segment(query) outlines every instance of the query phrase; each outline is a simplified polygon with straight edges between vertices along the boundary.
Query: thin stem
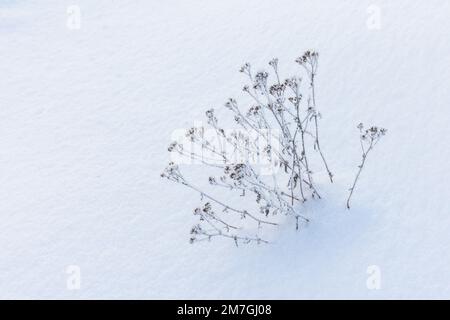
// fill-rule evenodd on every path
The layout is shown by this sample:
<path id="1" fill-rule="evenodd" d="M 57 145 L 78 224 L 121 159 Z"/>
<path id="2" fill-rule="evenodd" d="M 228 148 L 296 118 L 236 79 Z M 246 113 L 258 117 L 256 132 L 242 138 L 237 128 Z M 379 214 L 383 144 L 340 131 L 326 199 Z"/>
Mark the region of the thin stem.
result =
<path id="1" fill-rule="evenodd" d="M 372 140 L 366 152 L 362 154 L 362 161 L 360 165 L 359 164 L 359 169 L 356 175 L 352 186 L 350 189 L 350 193 L 348 198 L 346 204 L 347 209 L 350 209 L 350 201 L 354 191 L 356 185 L 363 168 L 366 160 L 367 158 L 367 156 L 372 149 L 373 147 L 373 140 Z"/>
<path id="2" fill-rule="evenodd" d="M 182 179 L 181 183 L 190 188 L 198 192 L 203 196 L 211 200 L 220 205 L 226 209 L 230 210 L 237 213 L 240 213 L 243 217 L 248 216 L 259 223 L 273 225 L 279 225 L 276 223 L 264 220 L 262 220 L 247 212 L 249 211 L 236 209 L 229 206 L 209 195 L 205 193 L 196 187 L 188 183 L 184 178 L 180 177 Z"/>

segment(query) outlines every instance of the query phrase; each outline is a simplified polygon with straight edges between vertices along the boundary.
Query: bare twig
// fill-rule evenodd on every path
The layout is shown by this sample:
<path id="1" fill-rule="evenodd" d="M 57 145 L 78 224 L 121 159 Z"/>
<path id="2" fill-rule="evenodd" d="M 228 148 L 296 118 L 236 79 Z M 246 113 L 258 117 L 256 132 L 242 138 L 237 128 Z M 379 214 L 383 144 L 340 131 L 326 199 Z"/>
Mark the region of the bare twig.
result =
<path id="1" fill-rule="evenodd" d="M 386 129 L 373 126 L 368 129 L 364 130 L 364 125 L 361 123 L 357 126 L 360 131 L 360 142 L 362 153 L 362 159 L 360 165 L 358 165 L 358 170 L 354 180 L 352 186 L 349 190 L 350 192 L 346 203 L 346 207 L 350 210 L 350 201 L 361 173 L 363 169 L 366 162 L 367 157 L 371 150 L 373 150 L 374 145 L 378 142 L 381 137 L 384 136 L 387 131 Z"/>

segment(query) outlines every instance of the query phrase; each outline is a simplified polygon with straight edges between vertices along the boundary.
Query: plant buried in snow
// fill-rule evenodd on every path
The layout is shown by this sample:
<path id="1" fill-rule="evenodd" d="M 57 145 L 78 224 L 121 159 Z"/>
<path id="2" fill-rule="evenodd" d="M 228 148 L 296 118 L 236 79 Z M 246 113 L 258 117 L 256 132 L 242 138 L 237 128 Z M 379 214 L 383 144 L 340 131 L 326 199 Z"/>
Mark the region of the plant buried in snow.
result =
<path id="1" fill-rule="evenodd" d="M 381 137 L 385 135 L 387 131 L 386 129 L 373 126 L 367 129 L 364 129 L 364 126 L 361 122 L 357 127 L 360 132 L 360 142 L 362 154 L 362 159 L 360 164 L 352 186 L 349 190 L 350 192 L 347 201 L 346 205 L 349 210 L 350 206 L 350 201 L 361 173 L 366 162 L 367 157 L 370 152 L 373 148 L 378 142 L 381 138 Z"/>
<path id="2" fill-rule="evenodd" d="M 297 230 L 300 223 L 308 223 L 308 218 L 300 213 L 296 205 L 304 202 L 311 198 L 320 198 L 313 177 L 311 152 L 318 152 L 324 169 L 332 182 L 333 177 L 320 147 L 318 122 L 320 115 L 316 108 L 315 85 L 318 63 L 318 53 L 309 50 L 295 61 L 304 69 L 307 79 L 306 85 L 302 85 L 302 78 L 296 77 L 281 80 L 278 70 L 278 60 L 274 59 L 268 62 L 273 71 L 273 80 L 267 71 L 253 72 L 249 63 L 244 64 L 240 70 L 251 82 L 242 89 L 254 101 L 247 109 L 240 107 L 235 99 L 229 99 L 224 106 L 232 112 L 239 130 L 227 131 L 220 126 L 214 109 L 207 110 L 206 115 L 209 129 L 214 131 L 216 137 L 206 136 L 204 127 L 193 127 L 186 131 L 186 138 L 192 143 L 199 147 L 201 151 L 193 151 L 178 142 L 172 142 L 167 150 L 197 161 L 215 170 L 216 174 L 209 177 L 209 183 L 212 187 L 225 188 L 242 196 L 252 198 L 253 210 L 236 207 L 210 192 L 203 191 L 184 176 L 176 163 L 170 163 L 161 176 L 198 192 L 206 203 L 194 210 L 194 215 L 199 218 L 199 223 L 191 229 L 191 242 L 206 240 L 219 236 L 233 239 L 235 243 L 268 242 L 257 236 L 242 235 L 243 228 L 241 220 L 252 220 L 259 231 L 264 226 L 277 226 L 276 215 L 281 214 L 294 217 Z M 266 176 L 260 173 L 257 166 L 248 159 L 255 155 L 264 158 L 281 170 L 277 173 Z M 235 160 L 228 154 L 230 149 L 248 156 L 243 159 Z M 302 95 L 301 90 L 307 93 Z"/>
<path id="3" fill-rule="evenodd" d="M 191 243 L 221 237 L 232 239 L 236 243 L 263 243 L 267 242 L 258 235 L 263 226 L 278 226 L 277 216 L 284 215 L 295 218 L 296 229 L 303 223 L 309 222 L 308 218 L 301 210 L 301 204 L 311 198 L 321 198 L 314 182 L 312 166 L 318 166 L 317 159 L 333 183 L 333 176 L 322 152 L 319 140 L 319 120 L 321 116 L 316 107 L 315 86 L 318 64 L 318 54 L 313 51 L 308 51 L 295 60 L 305 72 L 307 81 L 304 85 L 300 77 L 281 79 L 278 70 L 278 60 L 274 59 L 268 62 L 273 71 L 272 78 L 267 71 L 253 72 L 250 63 L 244 64 L 240 70 L 250 80 L 250 84 L 243 87 L 243 91 L 250 97 L 252 104 L 245 109 L 238 105 L 236 99 L 229 99 L 224 105 L 232 113 L 239 130 L 225 130 L 220 125 L 214 109 L 206 110 L 206 116 L 209 130 L 202 127 L 193 127 L 187 130 L 185 136 L 191 148 L 176 141 L 169 145 L 168 150 L 184 157 L 198 162 L 216 171 L 214 175 L 209 176 L 208 181 L 212 188 L 207 192 L 191 182 L 182 174 L 178 165 L 171 162 L 161 176 L 198 192 L 204 202 L 200 207 L 193 209 L 200 222 L 191 229 Z M 225 189 L 238 194 L 242 197 L 249 197 L 254 200 L 246 203 L 254 208 L 243 208 L 231 200 L 225 201 L 212 192 L 217 188 Z M 281 170 L 264 176 L 257 164 L 251 162 L 254 157 L 268 161 L 273 167 Z M 245 233 L 246 227 L 250 230 L 248 223 L 244 226 L 244 221 L 252 221 L 257 230 L 256 235 Z M 246 156 L 237 159 L 232 156 L 236 153 Z M 318 158 L 311 157 L 315 153 L 319 154 Z M 196 146 L 198 150 L 192 150 L 192 146 Z"/>

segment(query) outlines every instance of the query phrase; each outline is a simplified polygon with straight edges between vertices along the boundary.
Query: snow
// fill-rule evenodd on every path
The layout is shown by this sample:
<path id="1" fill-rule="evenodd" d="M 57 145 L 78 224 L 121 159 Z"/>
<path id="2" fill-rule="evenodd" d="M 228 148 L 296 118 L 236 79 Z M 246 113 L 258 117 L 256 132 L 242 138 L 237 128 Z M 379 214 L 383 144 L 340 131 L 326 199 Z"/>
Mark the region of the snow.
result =
<path id="1" fill-rule="evenodd" d="M 450 298 L 450 253 L 449 160 L 450 44 L 448 40 L 450 2 L 442 0 L 424 2 L 398 1 L 298 1 L 199 1 L 107 0 L 39 1 L 9 0 L 0 2 L 0 117 L 0 298 L 235 298 Z M 317 90 L 318 105 L 324 117 L 321 123 L 322 146 L 337 181 L 330 186 L 324 173 L 319 183 L 324 199 L 308 205 L 314 217 L 308 228 L 297 233 L 291 225 L 281 226 L 270 245 L 235 247 L 229 240 L 189 245 L 188 232 L 195 219 L 190 213 L 199 200 L 197 194 L 158 177 L 170 158 L 166 150 L 173 131 L 203 120 L 206 108 L 220 107 L 230 95 L 239 99 L 243 76 L 236 71 L 246 60 L 263 69 L 272 57 L 279 57 L 281 73 L 287 76 L 299 71 L 293 60 L 310 47 L 321 53 Z M 389 131 L 370 156 L 352 200 L 352 210 L 345 210 L 345 197 L 360 158 L 356 124 L 360 122 L 386 127 Z M 68 290 L 66 268 L 71 265 L 80 266 L 81 289 Z M 368 266 L 379 266 L 382 286 L 377 291 L 366 286 Z M 75 31 L 66 26 L 70 4 L 81 9 L 81 28 Z M 370 29 L 366 23 L 373 11 L 367 8 L 380 8 L 380 29 Z"/>

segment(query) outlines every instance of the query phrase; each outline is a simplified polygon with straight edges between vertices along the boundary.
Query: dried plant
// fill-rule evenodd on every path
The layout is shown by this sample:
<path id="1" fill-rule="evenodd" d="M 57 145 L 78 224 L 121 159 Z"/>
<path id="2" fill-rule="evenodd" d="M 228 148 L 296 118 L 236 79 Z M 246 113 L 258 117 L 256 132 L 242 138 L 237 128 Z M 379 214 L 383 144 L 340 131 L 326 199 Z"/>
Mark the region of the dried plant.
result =
<path id="1" fill-rule="evenodd" d="M 350 192 L 346 204 L 348 209 L 350 209 L 350 201 L 361 173 L 363 169 L 367 159 L 368 154 L 372 151 L 375 145 L 377 144 L 381 137 L 385 135 L 387 131 L 386 129 L 373 126 L 367 129 L 364 129 L 364 126 L 361 122 L 357 127 L 360 132 L 360 142 L 362 154 L 362 159 L 360 165 L 358 165 L 358 170 L 356 175 L 352 186 L 349 190 Z"/>
<path id="2" fill-rule="evenodd" d="M 318 52 L 308 51 L 295 60 L 301 68 L 303 77 L 296 76 L 281 80 L 278 67 L 278 59 L 274 59 L 269 62 L 272 72 L 271 76 L 266 70 L 254 73 L 249 63 L 244 64 L 239 71 L 249 79 L 249 84 L 243 87 L 243 91 L 250 103 L 246 108 L 241 107 L 235 99 L 231 98 L 225 103 L 225 107 L 233 114 L 234 128 L 226 130 L 219 122 L 217 112 L 213 109 L 206 110 L 207 126 L 194 126 L 184 133 L 182 141 L 174 141 L 169 145 L 168 151 L 180 158 L 170 163 L 161 176 L 192 189 L 200 194 L 202 205 L 194 209 L 193 213 L 200 220 L 191 230 L 191 242 L 210 240 L 216 237 L 232 238 L 236 245 L 240 243 L 264 243 L 268 240 L 260 237 L 261 230 L 265 227 L 277 226 L 283 216 L 292 217 L 297 229 L 309 222 L 309 218 L 302 204 L 309 199 L 317 199 L 321 198 L 313 178 L 315 169 L 322 168 L 332 183 L 333 176 L 325 159 L 319 139 L 319 121 L 322 115 L 317 111 L 315 82 L 318 66 Z M 206 177 L 209 188 L 195 184 L 180 171 L 184 161 L 201 164 L 213 172 Z M 231 195 L 223 196 L 223 192 L 228 191 L 237 198 L 233 200 Z M 365 154 L 369 152 L 373 146 L 374 139 Z M 367 135 L 368 139 L 372 139 L 373 135 Z M 250 197 L 251 201 L 241 201 Z"/>

